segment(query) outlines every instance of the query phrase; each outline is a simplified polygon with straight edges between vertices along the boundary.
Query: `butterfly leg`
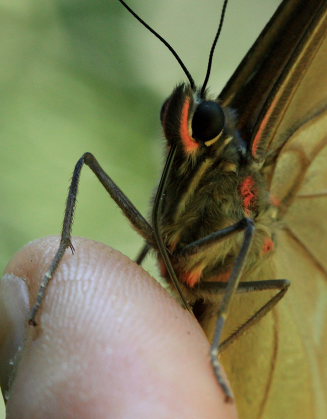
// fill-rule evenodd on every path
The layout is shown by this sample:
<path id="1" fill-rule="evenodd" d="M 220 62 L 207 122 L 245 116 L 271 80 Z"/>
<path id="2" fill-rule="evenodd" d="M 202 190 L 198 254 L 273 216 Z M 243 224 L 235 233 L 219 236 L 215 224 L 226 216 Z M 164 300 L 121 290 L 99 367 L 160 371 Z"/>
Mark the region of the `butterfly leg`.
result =
<path id="1" fill-rule="evenodd" d="M 248 219 L 244 219 L 233 225 L 211 234 L 184 247 L 178 254 L 185 256 L 201 251 L 220 240 L 240 231 L 245 230 L 243 243 L 230 277 L 227 283 L 217 282 L 205 282 L 199 284 L 199 288 L 213 294 L 223 293 L 223 299 L 220 307 L 210 354 L 213 367 L 218 381 L 225 393 L 227 400 L 234 398 L 232 392 L 222 374 L 220 364 L 218 360 L 218 354 L 269 312 L 285 294 L 290 284 L 289 280 L 270 280 L 246 282 L 239 282 L 242 274 L 247 255 L 250 250 L 255 228 L 253 222 Z M 257 311 L 231 335 L 225 341 L 221 342 L 221 338 L 227 316 L 230 303 L 234 294 L 264 290 L 270 289 L 276 289 L 280 291 Z"/>
<path id="2" fill-rule="evenodd" d="M 270 290 L 279 290 L 278 293 L 271 298 L 250 317 L 235 331 L 226 339 L 219 344 L 219 352 L 225 349 L 262 318 L 283 298 L 290 285 L 290 281 L 285 279 L 278 279 L 274 280 L 251 281 L 249 282 L 244 281 L 239 283 L 236 293 L 244 293 Z M 227 283 L 215 282 L 203 283 L 201 286 L 202 289 L 214 294 L 224 293 L 226 288 Z"/>
<path id="3" fill-rule="evenodd" d="M 32 310 L 29 322 L 32 325 L 36 325 L 36 316 L 40 308 L 46 292 L 47 287 L 53 276 L 68 247 L 74 252 L 74 248 L 71 242 L 71 235 L 79 182 L 82 167 L 86 164 L 94 173 L 113 199 L 121 209 L 133 226 L 142 236 L 147 242 L 152 244 L 154 240 L 152 227 L 108 175 L 104 171 L 91 153 L 85 153 L 78 161 L 74 169 L 72 178 L 67 198 L 64 218 L 59 247 L 48 270 L 45 274 L 41 282 L 39 290 L 37 295 L 36 302 Z"/>
<path id="4" fill-rule="evenodd" d="M 238 286 L 244 267 L 246 259 L 252 244 L 255 228 L 254 224 L 251 220 L 245 219 L 247 224 L 245 230 L 243 243 L 230 277 L 228 281 L 221 305 L 219 311 L 219 313 L 216 325 L 216 329 L 210 352 L 211 360 L 218 381 L 225 393 L 226 397 L 226 401 L 231 401 L 234 397 L 231 389 L 222 373 L 221 367 L 218 358 L 219 347 L 223 330 L 232 298 Z"/>
<path id="5" fill-rule="evenodd" d="M 248 228 L 251 223 L 253 229 L 254 227 L 253 221 L 247 218 L 245 218 L 232 225 L 225 228 L 212 233 L 208 235 L 185 246 L 176 253 L 177 257 L 181 256 L 186 257 L 196 253 L 204 250 L 211 245 L 221 240 L 234 234 L 242 231 Z"/>
<path id="6" fill-rule="evenodd" d="M 185 256 L 201 251 L 218 241 L 244 230 L 244 239 L 229 280 L 225 286 L 223 298 L 219 311 L 215 334 L 212 344 L 210 353 L 211 361 L 216 377 L 226 396 L 227 402 L 234 398 L 231 390 L 222 373 L 221 367 L 218 358 L 218 354 L 223 330 L 232 298 L 238 287 L 243 271 L 246 259 L 252 244 L 255 228 L 254 222 L 251 219 L 245 218 L 233 225 L 213 233 L 186 246 L 178 252 L 178 255 Z"/>
<path id="7" fill-rule="evenodd" d="M 135 262 L 139 265 L 140 265 L 144 262 L 143 261 L 148 253 L 151 247 L 148 243 L 145 243 L 142 247 L 137 256 L 135 260 Z"/>

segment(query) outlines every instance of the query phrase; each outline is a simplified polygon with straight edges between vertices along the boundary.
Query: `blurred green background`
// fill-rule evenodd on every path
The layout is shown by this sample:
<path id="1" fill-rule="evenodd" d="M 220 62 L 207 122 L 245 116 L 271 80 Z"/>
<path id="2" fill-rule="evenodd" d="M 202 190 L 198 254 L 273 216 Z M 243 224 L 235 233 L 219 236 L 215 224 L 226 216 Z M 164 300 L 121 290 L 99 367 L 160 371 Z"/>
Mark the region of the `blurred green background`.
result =
<path id="1" fill-rule="evenodd" d="M 0 0 L 1 15 L 0 36 L 1 61 L 0 72 L 1 99 L 0 124 L 1 163 L 0 196 L 0 266 L 2 270 L 14 253 L 26 243 L 39 237 L 60 233 L 65 199 L 74 164 L 85 151 L 93 152 L 103 166 L 142 213 L 149 214 L 149 199 L 159 177 L 162 163 L 163 140 L 159 120 L 159 114 L 162 103 L 177 83 L 185 80 L 183 73 L 165 47 L 132 18 L 118 2 L 113 0 L 62 0 L 23 2 Z M 198 84 L 202 83 L 206 68 L 209 49 L 217 27 L 222 0 L 170 0 L 151 2 L 144 0 L 130 0 L 129 4 L 164 37 L 168 40 L 181 56 Z M 87 167 L 83 173 L 73 234 L 98 240 L 116 247 L 131 257 L 136 255 L 142 241 L 133 231 Z M 221 38 L 217 49 L 209 86 L 212 93 L 218 94 L 232 72 L 278 4 L 278 0 L 232 0 L 229 5 Z"/>

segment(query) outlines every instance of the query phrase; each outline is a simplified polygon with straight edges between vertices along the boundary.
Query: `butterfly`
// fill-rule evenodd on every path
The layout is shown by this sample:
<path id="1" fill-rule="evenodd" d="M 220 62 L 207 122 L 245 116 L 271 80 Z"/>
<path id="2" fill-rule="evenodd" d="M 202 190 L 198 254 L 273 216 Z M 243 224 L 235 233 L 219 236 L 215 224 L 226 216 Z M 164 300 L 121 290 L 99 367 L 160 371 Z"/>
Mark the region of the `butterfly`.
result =
<path id="1" fill-rule="evenodd" d="M 194 93 L 194 86 L 180 85 L 163 105 L 161 117 L 170 150 L 174 150 L 177 127 L 181 129 L 182 149 L 171 155 L 157 203 L 153 224 L 159 223 L 155 230 L 161 234 L 157 237 L 143 219 L 136 217 L 134 222 L 150 245 L 159 250 L 163 276 L 172 279 L 174 270 L 183 284 L 182 290 L 186 292 L 195 313 L 211 339 L 216 316 L 211 299 L 201 292 L 200 282 L 224 282 L 236 266 L 245 265 L 245 271 L 240 274 L 242 282 L 255 280 L 290 279 L 293 285 L 280 304 L 272 309 L 260 322 L 235 339 L 222 355 L 222 360 L 232 384 L 242 417 L 278 417 L 283 413 L 295 412 L 297 416 L 314 408 L 318 414 L 323 411 L 326 377 L 323 355 L 326 341 L 326 312 L 324 302 L 325 289 L 323 239 L 323 210 L 326 199 L 325 177 L 323 173 L 323 156 L 325 140 L 326 96 L 324 89 L 324 48 L 326 7 L 323 2 L 302 2 L 293 0 L 284 3 L 220 95 L 213 112 L 221 122 L 203 135 L 201 119 L 202 108 L 198 107 L 196 101 L 207 103 L 205 88 Z M 240 239 L 219 242 L 216 235 L 204 242 L 203 238 L 208 236 L 207 219 L 212 227 L 211 207 L 205 206 L 201 213 L 201 224 L 196 211 L 185 213 L 185 209 L 198 198 L 193 191 L 199 192 L 200 197 L 215 197 L 231 217 L 216 227 L 219 232 L 233 225 L 239 225 L 226 234 L 247 230 L 247 224 L 236 224 L 244 218 L 254 221 L 257 233 L 253 237 L 255 251 L 250 251 L 250 245 Z M 227 340 L 247 317 L 248 307 L 263 307 L 267 299 L 264 291 L 235 296 L 225 332 Z M 211 176 L 220 172 L 226 176 L 220 178 L 226 189 L 212 190 L 203 195 L 201 181 L 205 179 L 204 189 L 216 181 Z M 224 159 L 208 159 L 207 148 L 214 149 L 217 157 L 223 151 Z M 242 245 L 248 245 L 241 264 L 236 257 Z M 88 154 L 90 166 L 102 177 L 102 171 Z M 193 170 L 191 181 L 185 186 L 181 178 Z M 230 128 L 221 136 L 219 127 L 227 121 Z M 188 135 L 190 109 L 193 105 L 191 135 Z M 174 186 L 181 185 L 182 195 L 174 196 Z M 75 170 L 77 177 L 84 161 L 80 161 Z M 249 175 L 241 170 L 243 166 L 250 167 Z M 235 193 L 232 204 L 228 194 L 231 190 Z M 60 259 L 60 253 L 53 263 L 54 270 Z M 173 210 L 169 211 L 168 197 L 172 200 Z M 200 291 L 192 301 L 193 290 Z M 178 176 L 171 168 L 176 169 L 176 164 L 179 168 Z M 299 378 L 304 389 L 299 392 Z M 169 250 L 170 256 L 165 255 L 165 247 Z M 174 120 L 176 112 L 182 118 Z M 219 245 L 206 248 L 213 243 Z M 67 219 L 72 215 L 68 210 Z"/>

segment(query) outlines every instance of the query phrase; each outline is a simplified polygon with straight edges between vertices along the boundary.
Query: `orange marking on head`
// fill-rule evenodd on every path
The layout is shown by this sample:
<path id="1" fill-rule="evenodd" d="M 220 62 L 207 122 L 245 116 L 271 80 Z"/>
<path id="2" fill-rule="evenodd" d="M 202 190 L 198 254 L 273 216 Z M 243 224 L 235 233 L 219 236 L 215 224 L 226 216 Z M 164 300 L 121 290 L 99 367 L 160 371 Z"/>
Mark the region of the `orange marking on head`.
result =
<path id="1" fill-rule="evenodd" d="M 251 207 L 254 203 L 256 199 L 255 182 L 252 176 L 247 176 L 244 180 L 240 188 L 242 197 L 243 197 L 243 204 L 246 215 L 250 215 L 251 211 Z"/>
<path id="2" fill-rule="evenodd" d="M 264 241 L 263 249 L 262 249 L 264 254 L 266 254 L 270 252 L 274 249 L 274 244 L 273 240 L 270 237 L 266 237 Z"/>
<path id="3" fill-rule="evenodd" d="M 189 124 L 188 124 L 190 105 L 190 98 L 188 97 L 185 101 L 182 110 L 181 115 L 180 134 L 184 147 L 185 152 L 190 153 L 194 152 L 199 146 L 199 144 L 190 136 L 189 131 Z"/>

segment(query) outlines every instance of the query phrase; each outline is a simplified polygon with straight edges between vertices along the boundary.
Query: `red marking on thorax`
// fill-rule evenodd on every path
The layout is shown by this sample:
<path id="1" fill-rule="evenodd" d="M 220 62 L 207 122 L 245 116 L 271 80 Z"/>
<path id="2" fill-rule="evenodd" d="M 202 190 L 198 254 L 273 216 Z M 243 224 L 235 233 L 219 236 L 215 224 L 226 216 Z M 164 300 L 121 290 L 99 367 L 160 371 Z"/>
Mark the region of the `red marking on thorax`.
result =
<path id="1" fill-rule="evenodd" d="M 274 250 L 274 244 L 273 240 L 270 237 L 266 237 L 264 241 L 263 250 L 263 254 L 266 254 Z"/>
<path id="2" fill-rule="evenodd" d="M 180 133 L 181 138 L 183 143 L 185 152 L 190 153 L 194 152 L 199 146 L 199 144 L 190 136 L 189 131 L 189 124 L 188 124 L 190 105 L 190 98 L 186 98 L 186 99 L 183 106 L 181 114 Z"/>
<path id="3" fill-rule="evenodd" d="M 200 282 L 203 270 L 203 268 L 199 268 L 195 270 L 192 270 L 194 271 L 188 273 L 184 273 L 182 280 L 185 283 L 191 288 L 198 284 Z M 210 278 L 209 281 L 212 282 L 228 282 L 229 279 L 231 275 L 231 271 L 230 269 L 225 272 L 221 273 L 220 274 Z"/>
<path id="4" fill-rule="evenodd" d="M 200 280 L 202 273 L 203 269 L 202 267 L 191 271 L 193 272 L 184 273 L 182 277 L 182 281 L 192 288 L 193 287 L 200 282 Z"/>
<path id="5" fill-rule="evenodd" d="M 243 197 L 243 204 L 246 215 L 249 216 L 251 212 L 251 208 L 254 204 L 256 197 L 255 182 L 252 176 L 247 176 L 244 180 L 240 188 L 242 197 Z"/>

